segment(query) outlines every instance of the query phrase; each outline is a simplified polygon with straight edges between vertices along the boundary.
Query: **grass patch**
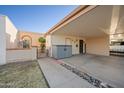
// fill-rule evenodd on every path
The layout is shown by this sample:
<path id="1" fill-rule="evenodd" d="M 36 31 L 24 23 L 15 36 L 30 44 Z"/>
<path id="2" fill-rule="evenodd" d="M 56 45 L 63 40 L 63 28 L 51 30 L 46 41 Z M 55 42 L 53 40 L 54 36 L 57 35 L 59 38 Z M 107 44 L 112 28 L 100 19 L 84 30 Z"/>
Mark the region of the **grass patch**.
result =
<path id="1" fill-rule="evenodd" d="M 24 62 L 12 63 L 0 66 L 0 85 L 1 89 L 2 87 L 7 88 L 46 88 L 48 87 L 43 75 L 41 71 L 37 62 L 35 61 L 31 61 L 33 62 Z"/>

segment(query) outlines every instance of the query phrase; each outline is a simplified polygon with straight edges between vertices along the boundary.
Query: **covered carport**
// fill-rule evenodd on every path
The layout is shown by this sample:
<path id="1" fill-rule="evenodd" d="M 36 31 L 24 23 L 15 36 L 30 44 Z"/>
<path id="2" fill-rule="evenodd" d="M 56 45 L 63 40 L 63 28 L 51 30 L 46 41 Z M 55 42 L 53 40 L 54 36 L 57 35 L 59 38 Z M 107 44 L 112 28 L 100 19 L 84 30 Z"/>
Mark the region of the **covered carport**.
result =
<path id="1" fill-rule="evenodd" d="M 47 37 L 49 42 L 49 46 L 51 46 L 51 57 L 54 50 L 52 50 L 52 45 L 72 45 L 72 54 L 79 54 L 74 56 L 66 58 L 60 59 L 58 60 L 62 63 L 64 63 L 65 67 L 69 70 L 71 67 L 75 69 L 74 73 L 78 73 L 77 71 L 84 73 L 103 82 L 103 84 L 109 84 L 113 87 L 124 87 L 124 78 L 123 80 L 124 74 L 124 61 L 123 63 L 124 58 L 123 57 L 119 57 L 109 56 L 109 41 L 110 43 L 109 35 L 115 33 L 116 31 L 117 26 L 119 31 L 123 31 L 123 27 L 117 25 L 119 24 L 123 25 L 122 19 L 123 21 L 124 19 L 124 6 L 81 6 L 75 10 L 64 19 L 62 20 L 64 20 L 54 27 L 48 32 Z M 79 47 L 79 43 L 80 39 L 84 41 L 84 47 L 86 51 L 82 53 L 86 53 L 86 55 L 84 55 L 80 54 Z"/>
<path id="2" fill-rule="evenodd" d="M 85 50 L 86 51 L 82 53 L 92 54 L 109 56 L 109 35 L 111 28 L 110 29 L 111 25 L 112 14 L 113 8 L 115 6 L 81 6 L 79 7 L 66 17 L 60 23 L 54 27 L 49 31 L 47 36 L 51 38 L 49 38 L 50 42 L 50 46 L 52 47 L 54 45 L 68 45 L 68 44 L 72 45 L 72 54 L 80 54 L 79 49 L 80 48 L 79 41 L 82 40 L 84 41 L 83 50 Z M 51 52 L 55 52 L 53 51 L 51 50 Z M 69 42 L 71 43 L 66 43 Z M 68 38 L 68 42 L 67 40 Z M 70 42 L 69 40 L 70 38 Z"/>

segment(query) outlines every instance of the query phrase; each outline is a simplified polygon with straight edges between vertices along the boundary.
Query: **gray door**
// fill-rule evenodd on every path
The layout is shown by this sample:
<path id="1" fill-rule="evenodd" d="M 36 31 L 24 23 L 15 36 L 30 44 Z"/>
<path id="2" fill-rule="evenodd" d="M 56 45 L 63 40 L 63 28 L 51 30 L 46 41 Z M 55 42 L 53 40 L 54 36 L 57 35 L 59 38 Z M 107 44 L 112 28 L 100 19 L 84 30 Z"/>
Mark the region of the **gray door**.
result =
<path id="1" fill-rule="evenodd" d="M 58 46 L 57 53 L 58 58 L 65 58 L 66 50 L 64 47 L 65 46 Z"/>
<path id="2" fill-rule="evenodd" d="M 72 56 L 72 47 L 73 46 L 69 45 L 66 47 L 66 57 L 68 57 Z"/>

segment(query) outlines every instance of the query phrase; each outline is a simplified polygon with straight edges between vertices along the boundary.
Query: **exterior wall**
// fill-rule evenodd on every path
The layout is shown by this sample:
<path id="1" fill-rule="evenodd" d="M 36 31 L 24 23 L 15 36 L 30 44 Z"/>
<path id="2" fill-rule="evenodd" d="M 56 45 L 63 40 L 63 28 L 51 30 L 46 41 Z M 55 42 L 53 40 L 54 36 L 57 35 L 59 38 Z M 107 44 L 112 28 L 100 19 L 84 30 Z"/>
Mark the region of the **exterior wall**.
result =
<path id="1" fill-rule="evenodd" d="M 18 31 L 11 21 L 10 21 L 8 17 L 6 17 L 6 23 L 5 21 L 6 27 L 6 48 L 16 48 L 18 43 L 18 37 L 17 39 Z"/>
<path id="2" fill-rule="evenodd" d="M 73 55 L 78 54 L 79 54 L 79 44 L 79 40 L 84 40 L 86 44 L 86 53 L 90 54 L 94 54 L 99 55 L 109 56 L 109 36 L 101 37 L 89 38 L 85 39 L 82 37 L 71 36 L 57 35 L 48 35 L 46 38 L 47 43 L 46 44 L 48 50 L 49 50 L 51 58 L 52 56 L 52 52 L 55 52 L 53 51 L 52 50 L 52 46 L 55 45 L 72 45 L 72 53 Z M 76 47 L 76 43 L 78 46 L 78 47 Z M 85 47 L 84 50 L 85 52 Z"/>
<path id="3" fill-rule="evenodd" d="M 104 36 L 106 37 L 100 37 L 90 38 L 86 39 L 86 51 L 88 54 L 92 54 L 101 55 L 109 56 L 109 36 Z"/>
<path id="4" fill-rule="evenodd" d="M 46 38 L 46 48 L 48 51 L 48 56 L 51 56 L 52 58 L 52 42 L 51 35 L 47 35 Z"/>
<path id="5" fill-rule="evenodd" d="M 14 62 L 19 62 L 17 61 L 23 62 L 21 61 L 35 60 L 37 59 L 37 49 L 34 47 L 30 49 L 9 49 L 6 51 L 6 55 L 7 63 Z"/>
<path id="6" fill-rule="evenodd" d="M 52 56 L 52 52 L 55 52 L 53 51 L 52 50 L 52 46 L 55 45 L 72 45 L 72 53 L 73 55 L 78 54 L 79 54 L 79 40 L 84 40 L 84 38 L 82 37 L 71 36 L 57 35 L 48 35 L 46 38 L 47 44 L 46 42 L 46 47 L 47 47 L 50 53 L 50 56 Z M 75 46 L 78 45 L 78 47 Z"/>
<path id="7" fill-rule="evenodd" d="M 6 62 L 6 37 L 5 34 L 6 36 L 5 31 L 5 16 L 0 16 L 0 65 L 7 63 Z"/>
<path id="8" fill-rule="evenodd" d="M 30 32 L 19 31 L 19 39 L 20 41 L 25 37 L 27 36 L 31 38 L 31 46 L 40 46 L 40 44 L 38 40 L 40 37 L 43 37 L 43 34 L 38 33 Z"/>

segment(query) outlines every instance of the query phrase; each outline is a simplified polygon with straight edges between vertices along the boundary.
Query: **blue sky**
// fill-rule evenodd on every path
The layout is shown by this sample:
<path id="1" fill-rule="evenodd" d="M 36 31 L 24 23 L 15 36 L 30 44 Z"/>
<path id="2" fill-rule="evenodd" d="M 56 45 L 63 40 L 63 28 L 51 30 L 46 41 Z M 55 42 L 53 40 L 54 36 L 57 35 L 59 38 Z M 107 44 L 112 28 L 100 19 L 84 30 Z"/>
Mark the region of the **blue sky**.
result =
<path id="1" fill-rule="evenodd" d="M 37 32 L 43 33 L 47 31 L 53 26 L 56 24 L 67 15 L 77 7 L 78 6 L 68 5 L 64 5 L 66 6 L 62 5 L 60 6 L 59 4 L 58 6 L 56 5 L 52 6 L 48 5 L 48 6 L 46 5 L 42 6 L 44 5 L 34 6 L 7 6 L 3 5 L 5 6 L 0 5 L 0 14 L 7 15 L 13 23 L 18 29 L 21 29 L 26 31 Z"/>

